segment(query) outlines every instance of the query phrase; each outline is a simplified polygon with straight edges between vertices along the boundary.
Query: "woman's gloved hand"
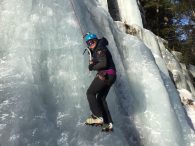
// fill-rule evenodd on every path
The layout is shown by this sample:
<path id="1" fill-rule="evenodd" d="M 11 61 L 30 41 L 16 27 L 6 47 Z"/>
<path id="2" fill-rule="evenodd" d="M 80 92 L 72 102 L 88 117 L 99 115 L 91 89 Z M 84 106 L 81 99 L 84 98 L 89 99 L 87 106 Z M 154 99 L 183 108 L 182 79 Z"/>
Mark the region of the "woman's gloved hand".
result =
<path id="1" fill-rule="evenodd" d="M 88 68 L 90 72 L 91 71 L 93 70 L 93 68 L 94 64 L 89 64 Z"/>

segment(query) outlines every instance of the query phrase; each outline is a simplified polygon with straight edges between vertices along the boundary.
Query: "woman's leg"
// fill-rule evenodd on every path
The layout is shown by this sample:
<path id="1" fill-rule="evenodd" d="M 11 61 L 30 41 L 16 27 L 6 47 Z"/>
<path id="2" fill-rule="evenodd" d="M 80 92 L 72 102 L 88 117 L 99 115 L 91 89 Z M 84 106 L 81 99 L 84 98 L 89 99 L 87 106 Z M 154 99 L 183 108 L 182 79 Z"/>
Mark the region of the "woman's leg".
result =
<path id="1" fill-rule="evenodd" d="M 97 97 L 97 100 L 99 104 L 102 111 L 102 115 L 104 119 L 104 123 L 111 123 L 113 122 L 110 114 L 106 99 L 108 93 L 110 89 L 110 86 L 106 86 L 103 90 L 101 90 Z"/>
<path id="2" fill-rule="evenodd" d="M 102 117 L 103 115 L 102 116 L 102 111 L 100 106 L 98 102 L 96 97 L 97 93 L 98 93 L 103 89 L 107 86 L 106 85 L 105 82 L 101 80 L 97 77 L 95 77 L 87 91 L 87 97 L 91 111 L 94 115 L 98 117 Z"/>

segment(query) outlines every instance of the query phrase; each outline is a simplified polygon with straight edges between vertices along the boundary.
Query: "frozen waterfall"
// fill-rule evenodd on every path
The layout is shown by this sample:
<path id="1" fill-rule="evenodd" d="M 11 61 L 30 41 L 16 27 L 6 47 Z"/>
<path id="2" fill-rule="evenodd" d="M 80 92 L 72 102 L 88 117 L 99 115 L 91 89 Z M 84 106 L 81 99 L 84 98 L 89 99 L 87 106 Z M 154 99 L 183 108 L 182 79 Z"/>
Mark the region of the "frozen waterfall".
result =
<path id="1" fill-rule="evenodd" d="M 195 135 L 188 123 L 176 89 L 168 76 L 163 60 L 161 58 L 157 59 L 153 52 L 151 48 L 137 37 L 125 34 L 112 19 L 106 7 L 107 3 L 102 0 L 29 0 L 1 0 L 0 3 L 0 146 L 7 146 L 101 146 L 192 146 L 195 142 Z M 96 33 L 100 37 L 106 37 L 109 41 L 109 48 L 113 56 L 117 70 L 117 80 L 115 84 L 112 88 L 107 98 L 110 110 L 114 123 L 114 133 L 102 133 L 100 127 L 88 127 L 83 124 L 90 113 L 86 97 L 86 91 L 96 72 L 90 74 L 87 67 L 88 63 L 88 58 L 87 54 L 83 55 L 83 51 L 86 47 L 82 39 L 82 33 L 90 32 Z M 117 0 L 121 16 L 128 20 L 127 23 L 132 24 L 136 24 L 142 27 L 141 17 L 135 0 Z M 132 13 L 128 13 L 128 8 L 122 9 L 130 4 L 134 4 L 134 6 L 130 5 Z M 70 3 L 73 2 L 74 9 Z"/>

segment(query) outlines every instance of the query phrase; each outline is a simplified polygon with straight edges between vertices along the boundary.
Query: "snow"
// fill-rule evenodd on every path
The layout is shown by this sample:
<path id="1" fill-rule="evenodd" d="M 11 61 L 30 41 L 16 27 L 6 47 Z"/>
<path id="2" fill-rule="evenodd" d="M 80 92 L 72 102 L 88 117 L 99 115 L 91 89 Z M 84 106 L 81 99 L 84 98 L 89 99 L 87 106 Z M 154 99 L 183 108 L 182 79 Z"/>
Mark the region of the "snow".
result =
<path id="1" fill-rule="evenodd" d="M 172 82 L 168 75 L 168 71 L 165 64 L 176 64 L 174 60 L 168 59 L 164 61 L 165 57 L 161 55 L 167 51 L 158 50 L 163 48 L 162 43 L 155 43 L 161 40 L 157 38 L 152 38 L 153 34 L 145 29 L 139 37 L 126 34 L 119 28 L 117 23 L 113 21 L 106 9 L 106 2 L 94 0 L 88 1 L 70 0 L 46 1 L 43 0 L 35 1 L 2 0 L 0 7 L 0 93 L 1 97 L 0 104 L 0 137 L 1 145 L 15 146 L 32 145 L 46 145 L 50 146 L 59 145 L 87 145 L 124 146 L 133 145 L 137 146 L 141 145 L 152 146 L 174 146 L 193 145 L 195 141 L 194 133 L 184 110 L 181 104 L 178 92 Z M 87 70 L 88 56 L 82 54 L 86 46 L 83 42 L 81 32 L 90 32 L 97 33 L 98 37 L 106 37 L 109 42 L 109 48 L 113 56 L 117 70 L 117 80 L 115 84 L 112 88 L 107 98 L 111 114 L 114 121 L 114 133 L 102 133 L 100 128 L 88 127 L 84 125 L 84 121 L 90 114 L 89 108 L 86 97 L 86 92 L 89 85 L 96 73 L 88 74 L 88 68 Z M 138 8 L 135 0 L 119 1 L 118 2 L 123 20 L 130 24 L 134 24 L 142 30 L 142 25 Z M 74 12 L 70 2 L 73 2 L 75 10 Z"/>

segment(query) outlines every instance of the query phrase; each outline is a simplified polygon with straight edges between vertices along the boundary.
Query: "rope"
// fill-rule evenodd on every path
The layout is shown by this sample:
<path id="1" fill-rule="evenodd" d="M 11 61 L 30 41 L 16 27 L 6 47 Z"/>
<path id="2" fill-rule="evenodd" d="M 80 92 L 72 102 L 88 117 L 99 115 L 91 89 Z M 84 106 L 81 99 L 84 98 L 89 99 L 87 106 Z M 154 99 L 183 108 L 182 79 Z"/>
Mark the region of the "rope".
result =
<path id="1" fill-rule="evenodd" d="M 79 28 L 83 37 L 83 38 L 87 35 L 85 34 L 84 33 L 81 26 L 79 19 L 76 13 L 75 6 L 74 8 L 73 0 L 70 0 L 71 5 L 74 12 L 75 17 L 79 26 Z M 87 50 L 88 50 L 88 49 L 87 48 Z M 90 58 L 91 58 L 91 57 L 90 56 Z"/>
<path id="2" fill-rule="evenodd" d="M 78 16 L 76 14 L 75 8 L 72 0 L 70 0 L 71 5 L 73 10 L 78 23 L 82 36 L 84 36 L 84 33 L 81 26 Z"/>
<path id="3" fill-rule="evenodd" d="M 74 1 L 70 0 L 71 5 L 73 10 L 78 23 L 81 33 L 84 39 L 85 36 L 80 23 L 78 16 L 77 17 L 76 13 L 73 2 Z M 86 50 L 87 50 L 89 55 L 89 60 L 91 61 L 92 60 L 92 56 L 91 52 L 88 47 L 85 49 Z M 83 55 L 85 52 L 85 51 L 84 51 Z"/>

